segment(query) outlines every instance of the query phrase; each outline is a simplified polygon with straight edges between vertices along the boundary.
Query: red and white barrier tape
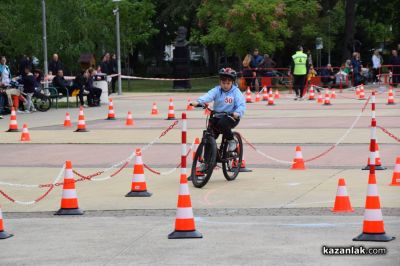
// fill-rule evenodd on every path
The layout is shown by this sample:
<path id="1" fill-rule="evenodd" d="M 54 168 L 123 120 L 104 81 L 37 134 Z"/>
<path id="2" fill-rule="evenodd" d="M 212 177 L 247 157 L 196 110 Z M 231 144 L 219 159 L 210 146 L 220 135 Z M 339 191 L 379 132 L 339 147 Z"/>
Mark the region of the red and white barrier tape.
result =
<path id="1" fill-rule="evenodd" d="M 356 117 L 352 124 L 336 143 L 323 152 L 313 157 L 308 159 L 304 159 L 305 162 L 309 162 L 318 159 L 327 154 L 339 145 L 349 134 L 358 122 L 366 108 L 371 98 L 371 96 L 369 96 L 363 106 L 360 112 Z M 242 135 L 242 139 L 255 151 L 264 157 L 278 163 L 285 164 L 291 164 L 294 162 L 290 161 L 281 160 L 272 156 L 266 154 L 258 149 L 252 144 L 244 137 Z"/>
<path id="2" fill-rule="evenodd" d="M 376 126 L 380 129 L 390 137 L 397 141 L 398 142 L 400 142 L 400 138 L 398 137 L 397 137 L 386 129 L 380 126 Z"/>
<path id="3" fill-rule="evenodd" d="M 34 204 L 38 202 L 44 198 L 52 191 L 54 187 L 63 185 L 63 182 L 60 182 L 65 169 L 65 165 L 64 165 L 57 176 L 52 183 L 48 184 L 39 184 L 35 185 L 25 184 L 17 184 L 5 182 L 0 181 L 0 185 L 28 188 L 44 188 L 48 187 L 48 190 L 34 201 L 22 201 L 16 200 L 10 196 L 2 190 L 0 190 L 0 194 L 10 201 L 14 203 L 25 205 L 29 205 Z M 86 180 L 95 181 L 102 181 L 107 180 L 113 177 L 123 170 L 135 156 L 135 153 L 132 153 L 129 157 L 119 162 L 108 168 L 102 170 L 90 175 L 86 176 L 81 174 L 76 171 L 73 172 L 81 178 L 79 179 L 75 179 L 75 182 L 86 181 Z M 180 122 L 177 120 L 161 133 L 161 135 L 148 144 L 143 147 L 142 150 L 147 150 L 151 146 L 157 142 L 171 130 Z M 97 178 L 93 178 L 107 172 L 121 165 L 121 167 L 111 174 L 105 177 Z"/>
<path id="4" fill-rule="evenodd" d="M 128 79 L 143 80 L 147 80 L 164 81 L 172 81 L 195 80 L 207 79 L 214 78 L 219 77 L 215 75 L 213 76 L 204 77 L 194 78 L 188 78 L 184 79 L 172 78 L 150 78 L 146 77 L 132 76 L 121 75 L 121 78 L 124 79 Z"/>

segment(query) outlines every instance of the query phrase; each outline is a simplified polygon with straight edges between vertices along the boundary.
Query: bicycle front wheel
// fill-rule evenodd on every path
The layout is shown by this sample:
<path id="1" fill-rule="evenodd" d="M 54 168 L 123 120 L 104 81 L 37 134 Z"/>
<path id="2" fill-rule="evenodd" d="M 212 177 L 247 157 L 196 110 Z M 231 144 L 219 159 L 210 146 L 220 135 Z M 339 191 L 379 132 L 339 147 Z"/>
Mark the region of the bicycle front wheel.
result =
<path id="1" fill-rule="evenodd" d="M 236 149 L 233 151 L 228 151 L 228 142 L 225 140 L 223 147 L 223 160 L 222 167 L 223 173 L 227 181 L 233 181 L 238 176 L 241 164 L 242 164 L 243 152 L 243 146 L 241 137 L 239 133 L 235 132 L 233 134 L 237 145 Z"/>
<path id="2" fill-rule="evenodd" d="M 195 187 L 200 188 L 206 185 L 209 180 L 210 179 L 216 164 L 217 147 L 216 142 L 214 138 L 211 137 L 206 139 L 206 141 L 202 140 L 198 147 L 193 160 L 191 172 L 192 182 Z"/>

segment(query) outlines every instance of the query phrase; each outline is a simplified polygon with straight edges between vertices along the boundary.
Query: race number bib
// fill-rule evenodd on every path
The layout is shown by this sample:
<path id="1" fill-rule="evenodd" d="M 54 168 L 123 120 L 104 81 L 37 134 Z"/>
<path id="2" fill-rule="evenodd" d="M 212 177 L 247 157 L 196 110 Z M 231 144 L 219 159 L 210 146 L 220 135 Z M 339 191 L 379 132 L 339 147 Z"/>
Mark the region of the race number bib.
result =
<path id="1" fill-rule="evenodd" d="M 224 100 L 225 104 L 231 105 L 229 104 L 233 104 L 233 97 L 231 97 L 227 96 L 227 98 L 226 96 Z"/>

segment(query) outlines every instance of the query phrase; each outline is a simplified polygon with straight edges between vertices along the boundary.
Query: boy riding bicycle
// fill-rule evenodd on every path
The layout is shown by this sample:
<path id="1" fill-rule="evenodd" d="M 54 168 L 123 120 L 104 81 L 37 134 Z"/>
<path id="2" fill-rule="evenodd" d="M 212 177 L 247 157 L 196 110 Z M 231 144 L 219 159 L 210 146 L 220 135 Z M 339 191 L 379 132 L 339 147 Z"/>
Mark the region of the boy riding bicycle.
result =
<path id="1" fill-rule="evenodd" d="M 224 112 L 228 114 L 227 116 L 217 117 L 213 117 L 210 121 L 213 126 L 221 132 L 228 141 L 228 151 L 234 151 L 237 145 L 232 132 L 232 128 L 236 127 L 239 123 L 241 118 L 244 114 L 246 107 L 244 97 L 235 83 L 237 75 L 235 70 L 228 68 L 222 68 L 219 72 L 220 84 L 207 92 L 206 94 L 198 98 L 196 102 L 190 104 L 194 106 L 202 106 L 210 102 L 214 102 L 213 108 L 215 112 Z"/>

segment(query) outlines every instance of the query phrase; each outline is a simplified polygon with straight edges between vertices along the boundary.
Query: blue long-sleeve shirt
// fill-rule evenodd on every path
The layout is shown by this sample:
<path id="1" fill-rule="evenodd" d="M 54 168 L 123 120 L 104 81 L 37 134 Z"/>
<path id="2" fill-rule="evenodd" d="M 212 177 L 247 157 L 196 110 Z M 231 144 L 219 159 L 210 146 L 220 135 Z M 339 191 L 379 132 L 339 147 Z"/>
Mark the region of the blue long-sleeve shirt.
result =
<path id="1" fill-rule="evenodd" d="M 227 92 L 223 90 L 219 85 L 210 90 L 203 96 L 199 97 L 197 101 L 201 104 L 209 103 L 214 101 L 213 109 L 217 112 L 225 112 L 230 113 L 237 112 L 241 118 L 244 114 L 246 107 L 245 100 L 242 94 L 237 86 L 233 85 L 231 89 Z"/>

